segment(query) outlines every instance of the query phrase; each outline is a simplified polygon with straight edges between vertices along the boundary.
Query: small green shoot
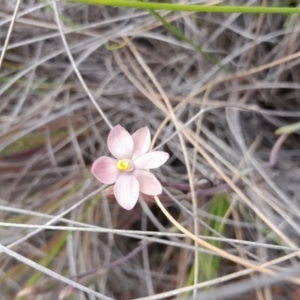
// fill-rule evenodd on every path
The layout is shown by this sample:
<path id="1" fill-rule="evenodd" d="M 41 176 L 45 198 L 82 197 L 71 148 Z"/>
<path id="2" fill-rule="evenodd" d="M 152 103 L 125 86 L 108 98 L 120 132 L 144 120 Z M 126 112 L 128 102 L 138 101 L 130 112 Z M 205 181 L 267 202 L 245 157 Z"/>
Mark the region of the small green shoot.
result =
<path id="1" fill-rule="evenodd" d="M 300 131 L 300 122 L 295 123 L 290 125 L 288 125 L 281 127 L 275 131 L 275 134 L 279 135 L 286 134 L 291 134 L 297 131 Z"/>
<path id="2" fill-rule="evenodd" d="M 199 262 L 199 277 L 198 282 L 202 282 L 216 278 L 220 265 L 220 257 L 213 255 L 199 252 L 198 256 Z M 220 218 L 226 218 L 230 206 L 225 193 L 215 194 L 211 205 L 208 209 L 207 212 Z M 225 232 L 225 225 L 223 222 L 216 220 L 208 220 L 207 224 L 211 227 L 222 236 Z M 187 285 L 192 285 L 194 281 L 194 265 L 190 271 L 187 283 Z M 204 229 L 203 235 L 213 237 L 217 236 L 208 229 Z M 211 244 L 217 247 L 222 248 L 222 241 L 210 241 Z M 186 295 L 187 298 L 190 295 Z"/>

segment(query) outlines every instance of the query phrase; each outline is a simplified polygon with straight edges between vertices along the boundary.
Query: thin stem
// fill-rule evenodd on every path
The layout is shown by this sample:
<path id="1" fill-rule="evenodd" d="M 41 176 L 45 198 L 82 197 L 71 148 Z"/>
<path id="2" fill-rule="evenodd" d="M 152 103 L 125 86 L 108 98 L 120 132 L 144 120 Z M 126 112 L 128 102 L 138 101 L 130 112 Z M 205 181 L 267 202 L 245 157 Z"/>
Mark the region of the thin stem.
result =
<path id="1" fill-rule="evenodd" d="M 112 130 L 113 126 L 104 113 L 98 104 L 96 100 L 90 91 L 83 78 L 76 65 L 76 63 L 71 52 L 63 30 L 62 26 L 58 12 L 56 1 L 52 1 L 55 19 L 59 30 L 62 42 L 64 46 L 69 59 L 72 66 L 76 75 L 82 86 L 85 91 L 93 104 L 98 111 L 109 128 Z"/>
<path id="2" fill-rule="evenodd" d="M 285 141 L 287 139 L 288 135 L 284 134 L 280 136 L 275 143 L 272 148 L 269 159 L 269 162 L 268 162 L 264 164 L 263 165 L 264 168 L 271 167 L 272 167 L 277 163 L 278 159 L 278 154 L 280 149 L 282 145 Z"/>
<path id="3" fill-rule="evenodd" d="M 287 139 L 288 135 L 281 135 L 277 140 L 273 146 L 269 157 L 269 161 L 262 164 L 263 169 L 264 168 L 268 168 L 272 167 L 277 163 L 278 159 L 278 154 L 285 140 Z M 211 188 L 205 189 L 197 188 L 195 193 L 199 196 L 204 196 L 213 195 L 219 192 L 227 190 L 230 186 L 226 183 L 222 184 L 220 184 Z M 179 184 L 175 183 L 161 182 L 161 184 L 165 187 L 171 187 L 175 188 L 179 190 L 188 192 L 191 190 L 189 185 L 187 184 Z M 238 178 L 232 181 L 234 182 L 235 183 L 240 179 Z M 248 170 L 248 172 L 254 171 L 253 170 L 253 169 Z"/>
<path id="4" fill-rule="evenodd" d="M 82 273 L 78 275 L 71 278 L 69 279 L 76 280 L 80 284 L 84 285 L 84 286 L 88 285 L 93 281 L 99 276 L 101 275 L 101 271 L 109 270 L 122 264 L 134 257 L 134 256 L 150 244 L 152 243 L 150 242 L 143 242 L 142 244 L 137 247 L 132 251 L 128 254 L 110 263 L 100 266 L 88 271 L 89 272 Z M 65 299 L 65 298 L 73 293 L 75 289 L 75 287 L 69 285 L 62 289 L 59 296 L 59 300 L 61 299 Z"/>
<path id="5" fill-rule="evenodd" d="M 112 262 L 95 268 L 84 273 L 80 274 L 73 278 L 71 279 L 76 279 L 78 280 L 83 278 L 89 275 L 95 274 L 96 273 L 103 269 L 107 269 L 111 270 L 113 268 L 123 264 L 132 258 L 147 246 L 150 246 L 148 245 L 152 243 L 150 242 L 143 242 L 142 244 L 137 247 L 128 254 Z"/>
<path id="6" fill-rule="evenodd" d="M 0 58 L 0 70 L 3 62 L 7 47 L 8 47 L 9 42 L 13 29 L 13 27 L 15 23 L 16 17 L 17 19 L 17 14 L 19 10 L 21 3 L 22 0 L 18 0 L 16 4 L 12 19 L 10 25 L 6 38 L 3 48 Z"/>
<path id="7" fill-rule="evenodd" d="M 69 0 L 69 2 L 75 2 L 85 4 L 97 5 L 112 6 L 133 8 L 137 8 L 155 10 L 183 11 L 203 12 L 216 13 L 234 13 L 255 14 L 259 14 L 263 13 L 268 14 L 300 14 L 300 7 L 279 7 L 243 6 L 218 6 L 196 5 L 177 4 L 167 3 L 141 2 L 137 1 L 111 0 Z"/>

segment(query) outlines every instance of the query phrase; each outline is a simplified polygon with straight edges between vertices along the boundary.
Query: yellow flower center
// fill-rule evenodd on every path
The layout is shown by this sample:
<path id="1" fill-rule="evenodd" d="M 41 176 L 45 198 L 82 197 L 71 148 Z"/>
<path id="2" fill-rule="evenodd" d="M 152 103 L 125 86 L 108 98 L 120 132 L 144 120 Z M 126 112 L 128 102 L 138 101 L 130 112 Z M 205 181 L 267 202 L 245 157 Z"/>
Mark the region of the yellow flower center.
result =
<path id="1" fill-rule="evenodd" d="M 121 171 L 131 171 L 133 169 L 132 162 L 130 160 L 126 159 L 120 159 L 122 160 L 118 160 L 117 164 L 117 168 Z"/>

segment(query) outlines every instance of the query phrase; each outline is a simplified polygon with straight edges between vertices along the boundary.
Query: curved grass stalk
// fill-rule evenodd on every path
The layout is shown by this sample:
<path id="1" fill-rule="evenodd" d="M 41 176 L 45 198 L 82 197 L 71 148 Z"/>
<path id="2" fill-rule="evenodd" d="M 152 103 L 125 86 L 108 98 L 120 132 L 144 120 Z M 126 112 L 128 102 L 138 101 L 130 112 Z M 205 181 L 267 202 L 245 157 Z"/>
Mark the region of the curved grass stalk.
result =
<path id="1" fill-rule="evenodd" d="M 247 268 L 249 268 L 259 272 L 263 274 L 267 274 L 269 275 L 276 276 L 276 272 L 268 268 L 266 268 L 260 265 L 244 259 L 234 255 L 207 242 L 196 236 L 191 232 L 184 227 L 174 219 L 171 215 L 165 208 L 158 197 L 154 196 L 156 203 L 164 214 L 174 226 L 178 228 L 181 232 L 185 234 L 194 241 L 198 243 L 202 247 L 214 252 L 222 257 L 238 264 Z M 298 278 L 292 277 L 288 279 L 295 284 L 300 284 L 300 279 Z"/>

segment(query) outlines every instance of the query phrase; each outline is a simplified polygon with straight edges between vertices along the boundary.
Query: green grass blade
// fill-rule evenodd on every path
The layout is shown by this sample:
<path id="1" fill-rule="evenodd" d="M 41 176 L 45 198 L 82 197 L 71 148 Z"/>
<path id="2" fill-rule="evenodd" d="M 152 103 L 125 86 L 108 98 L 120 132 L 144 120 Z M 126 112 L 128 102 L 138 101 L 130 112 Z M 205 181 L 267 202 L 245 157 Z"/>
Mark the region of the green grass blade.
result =
<path id="1" fill-rule="evenodd" d="M 288 125 L 281 127 L 275 131 L 275 134 L 281 135 L 282 134 L 289 134 L 293 133 L 297 131 L 300 131 L 300 122 L 295 123 L 290 125 Z"/>
<path id="2" fill-rule="evenodd" d="M 55 237 L 55 243 L 53 243 L 53 247 L 49 252 L 47 256 L 38 263 L 42 265 L 42 266 L 49 267 L 49 266 L 53 261 L 54 259 L 59 253 L 63 248 L 65 246 L 68 236 L 71 233 L 69 232 L 68 232 L 60 234 L 56 239 Z M 31 286 L 35 284 L 41 276 L 44 273 L 39 272 L 35 272 L 29 280 L 28 279 L 27 286 Z"/>
<path id="3" fill-rule="evenodd" d="M 158 20 L 169 30 L 180 39 L 190 45 L 195 51 L 199 53 L 209 62 L 219 66 L 220 66 L 221 69 L 223 67 L 219 65 L 219 61 L 209 54 L 202 50 L 202 48 L 195 44 L 188 38 L 179 30 L 173 25 L 167 21 L 156 12 L 153 10 L 149 10 L 150 13 Z"/>
<path id="4" fill-rule="evenodd" d="M 216 278 L 219 269 L 220 263 L 220 257 L 213 255 L 199 252 L 198 256 L 199 262 L 199 277 L 198 282 L 202 282 Z M 208 209 L 207 212 L 217 217 L 222 218 L 226 217 L 228 210 L 230 206 L 225 193 L 215 195 L 211 205 Z M 206 223 L 215 230 L 215 231 L 224 236 L 225 229 L 225 225 L 223 222 L 216 220 L 210 220 Z M 194 265 L 190 271 L 189 276 L 187 281 L 187 285 L 192 285 L 194 281 Z M 217 236 L 208 229 L 204 229 L 203 235 L 213 237 Z M 221 241 L 210 241 L 211 244 L 219 248 L 223 247 Z M 185 296 L 188 297 L 187 293 Z"/>
<path id="5" fill-rule="evenodd" d="M 299 14 L 300 12 L 300 7 L 292 7 L 264 6 L 266 7 L 258 6 L 218 6 L 196 5 L 179 4 L 165 3 L 143 2 L 139 2 L 122 0 L 68 0 L 69 2 L 73 2 L 92 5 L 98 5 L 111 6 L 133 8 L 137 8 L 151 10 L 185 11 L 201 12 L 212 13 L 233 13 L 256 14 Z"/>

